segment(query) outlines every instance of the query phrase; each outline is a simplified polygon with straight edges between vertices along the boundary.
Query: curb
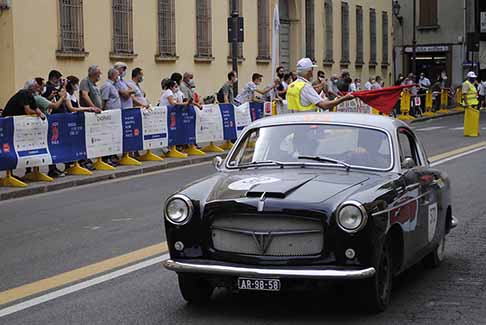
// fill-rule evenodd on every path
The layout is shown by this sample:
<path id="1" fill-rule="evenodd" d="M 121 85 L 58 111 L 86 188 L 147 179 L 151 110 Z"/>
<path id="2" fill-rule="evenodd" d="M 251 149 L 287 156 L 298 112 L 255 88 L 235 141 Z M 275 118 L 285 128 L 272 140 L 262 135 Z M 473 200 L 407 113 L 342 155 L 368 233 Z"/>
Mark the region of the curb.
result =
<path id="1" fill-rule="evenodd" d="M 195 157 L 191 157 L 179 160 L 175 159 L 152 165 L 137 167 L 130 167 L 132 169 L 115 171 L 102 174 L 81 177 L 77 179 L 65 180 L 58 182 L 47 183 L 40 185 L 40 183 L 31 183 L 31 187 L 16 189 L 12 189 L 8 192 L 0 193 L 0 201 L 18 198 L 70 188 L 110 180 L 123 178 L 136 175 L 140 175 L 162 170 L 191 165 L 210 161 L 219 154 L 208 154 L 207 156 Z M 228 151 L 218 155 L 223 157 L 227 155 Z"/>

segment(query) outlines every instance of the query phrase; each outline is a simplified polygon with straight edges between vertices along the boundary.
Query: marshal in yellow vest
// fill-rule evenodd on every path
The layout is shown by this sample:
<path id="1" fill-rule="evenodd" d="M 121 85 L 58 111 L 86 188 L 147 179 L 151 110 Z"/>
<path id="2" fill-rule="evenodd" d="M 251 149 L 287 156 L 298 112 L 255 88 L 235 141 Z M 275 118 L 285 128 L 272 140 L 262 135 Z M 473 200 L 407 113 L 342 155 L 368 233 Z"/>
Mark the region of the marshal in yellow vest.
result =
<path id="1" fill-rule="evenodd" d="M 468 90 L 467 94 L 463 94 L 463 96 L 466 96 L 468 103 L 469 106 L 477 106 L 479 103 L 478 99 L 478 95 L 476 87 L 468 80 L 467 80 L 463 83 L 468 85 Z M 464 100 L 462 104 L 466 104 L 464 102 Z"/>
<path id="2" fill-rule="evenodd" d="M 288 109 L 291 111 L 302 112 L 313 111 L 316 109 L 316 105 L 312 104 L 308 106 L 303 106 L 301 103 L 301 94 L 302 90 L 306 84 L 304 81 L 298 79 L 289 85 L 286 96 L 288 103 Z"/>

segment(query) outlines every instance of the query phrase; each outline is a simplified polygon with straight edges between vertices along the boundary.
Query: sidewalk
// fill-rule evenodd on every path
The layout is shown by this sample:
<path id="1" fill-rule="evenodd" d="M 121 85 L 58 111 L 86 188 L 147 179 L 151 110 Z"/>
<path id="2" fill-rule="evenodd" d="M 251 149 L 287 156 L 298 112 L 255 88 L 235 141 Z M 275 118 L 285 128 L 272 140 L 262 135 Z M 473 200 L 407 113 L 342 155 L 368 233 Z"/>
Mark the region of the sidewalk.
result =
<path id="1" fill-rule="evenodd" d="M 166 158 L 162 161 L 156 162 L 142 162 L 142 166 L 118 166 L 115 171 L 93 171 L 93 175 L 87 176 L 68 176 L 57 178 L 52 182 L 29 182 L 27 187 L 22 188 L 0 187 L 0 201 L 60 190 L 77 186 L 85 185 L 108 180 L 149 173 L 161 170 L 174 168 L 189 165 L 212 161 L 215 156 L 225 156 L 227 152 L 221 153 L 207 153 L 206 156 L 190 156 L 184 159 L 180 159 Z M 13 172 L 18 176 L 23 176 L 23 170 Z M 41 171 L 47 173 L 47 167 L 43 167 Z M 0 177 L 4 176 L 5 172 L 0 172 Z"/>

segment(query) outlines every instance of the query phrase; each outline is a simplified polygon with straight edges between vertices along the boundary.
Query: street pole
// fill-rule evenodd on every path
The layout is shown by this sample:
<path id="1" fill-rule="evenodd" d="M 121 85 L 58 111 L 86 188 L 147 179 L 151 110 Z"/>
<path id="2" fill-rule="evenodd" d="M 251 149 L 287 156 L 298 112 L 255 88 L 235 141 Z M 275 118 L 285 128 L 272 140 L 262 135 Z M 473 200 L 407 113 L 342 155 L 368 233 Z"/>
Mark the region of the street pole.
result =
<path id="1" fill-rule="evenodd" d="M 412 45 L 413 49 L 412 58 L 412 71 L 414 75 L 415 79 L 416 77 L 417 72 L 416 59 L 416 48 L 417 44 L 416 37 L 416 0 L 413 0 L 413 36 Z"/>
<path id="2" fill-rule="evenodd" d="M 239 10 L 239 0 L 232 0 L 232 4 L 233 10 L 231 15 L 232 19 L 232 68 L 234 72 L 238 73 L 238 36 L 239 28 L 238 24 Z M 238 82 L 233 84 L 234 95 L 236 96 L 238 93 Z"/>

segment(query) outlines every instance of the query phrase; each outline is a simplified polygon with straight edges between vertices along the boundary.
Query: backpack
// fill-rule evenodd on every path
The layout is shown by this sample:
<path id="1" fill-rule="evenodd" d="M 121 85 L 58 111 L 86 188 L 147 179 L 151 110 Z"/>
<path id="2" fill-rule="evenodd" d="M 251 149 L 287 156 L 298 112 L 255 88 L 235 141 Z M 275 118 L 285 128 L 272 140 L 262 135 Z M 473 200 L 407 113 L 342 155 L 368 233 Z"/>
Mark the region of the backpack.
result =
<path id="1" fill-rule="evenodd" d="M 224 103 L 224 94 L 223 87 L 221 87 L 219 91 L 217 93 L 217 101 L 220 103 Z"/>

